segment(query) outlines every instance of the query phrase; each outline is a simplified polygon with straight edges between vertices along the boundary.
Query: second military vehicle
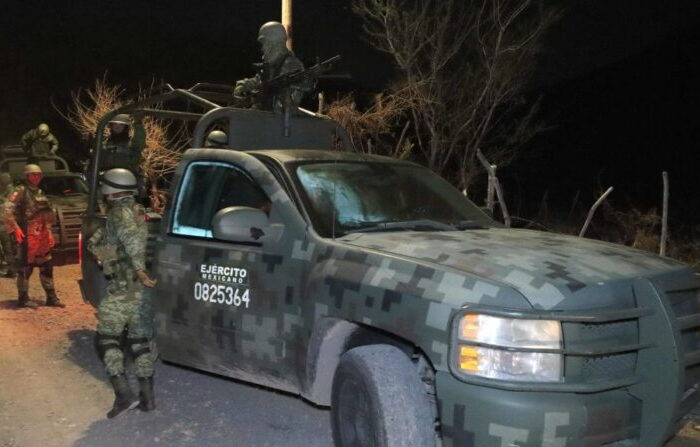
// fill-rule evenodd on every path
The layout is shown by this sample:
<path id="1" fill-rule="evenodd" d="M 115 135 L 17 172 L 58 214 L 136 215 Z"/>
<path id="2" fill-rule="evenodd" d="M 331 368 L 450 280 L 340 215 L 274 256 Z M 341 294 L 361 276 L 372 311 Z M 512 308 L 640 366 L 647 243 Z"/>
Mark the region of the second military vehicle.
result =
<path id="1" fill-rule="evenodd" d="M 330 406 L 334 440 L 337 446 L 523 446 L 660 445 L 674 434 L 685 416 L 700 399 L 700 277 L 684 264 L 625 247 L 582 238 L 502 227 L 432 171 L 409 162 L 331 149 L 343 135 L 331 121 L 313 117 L 293 116 L 287 138 L 272 113 L 222 108 L 203 115 L 195 129 L 193 147 L 199 147 L 212 119 L 229 119 L 230 149 L 189 149 L 177 168 L 163 221 L 154 220 L 154 255 L 150 269 L 159 281 L 152 293 L 159 353 L 167 361 L 295 393 L 316 404 Z M 100 272 L 94 262 L 84 257 L 82 288 L 85 299 L 99 301 Z M 93 231 L 101 219 L 93 204 L 83 226 L 84 235 Z"/>

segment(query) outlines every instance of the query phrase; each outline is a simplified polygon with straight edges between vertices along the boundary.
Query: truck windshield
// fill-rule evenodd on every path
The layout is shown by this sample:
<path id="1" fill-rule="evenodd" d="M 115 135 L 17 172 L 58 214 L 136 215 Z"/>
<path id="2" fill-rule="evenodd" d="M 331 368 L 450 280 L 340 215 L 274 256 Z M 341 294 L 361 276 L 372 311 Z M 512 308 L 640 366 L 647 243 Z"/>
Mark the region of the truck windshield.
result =
<path id="1" fill-rule="evenodd" d="M 433 231 L 460 230 L 493 226 L 494 222 L 478 208 L 447 182 L 427 169 L 409 164 L 373 162 L 315 162 L 296 165 L 292 170 L 300 187 L 302 198 L 318 233 L 325 237 L 338 236 L 352 232 L 377 231 L 426 230 Z"/>
<path id="2" fill-rule="evenodd" d="M 60 196 L 76 194 L 88 194 L 88 188 L 86 183 L 81 178 L 69 176 L 63 177 L 57 177 L 47 176 L 42 179 L 41 188 L 45 194 L 50 195 Z"/>

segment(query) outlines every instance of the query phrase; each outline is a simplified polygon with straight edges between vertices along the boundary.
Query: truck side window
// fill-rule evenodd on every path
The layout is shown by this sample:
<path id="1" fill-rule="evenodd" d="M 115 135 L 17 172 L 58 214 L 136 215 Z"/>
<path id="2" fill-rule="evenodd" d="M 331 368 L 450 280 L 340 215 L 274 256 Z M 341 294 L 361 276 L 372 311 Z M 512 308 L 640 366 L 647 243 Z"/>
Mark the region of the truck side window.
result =
<path id="1" fill-rule="evenodd" d="M 171 232 L 176 235 L 212 238 L 211 227 L 212 218 L 218 210 L 231 206 L 244 206 L 258 208 L 269 214 L 270 201 L 260 187 L 243 171 L 229 164 L 218 162 L 193 162 L 188 167 L 183 179 L 176 207 Z"/>

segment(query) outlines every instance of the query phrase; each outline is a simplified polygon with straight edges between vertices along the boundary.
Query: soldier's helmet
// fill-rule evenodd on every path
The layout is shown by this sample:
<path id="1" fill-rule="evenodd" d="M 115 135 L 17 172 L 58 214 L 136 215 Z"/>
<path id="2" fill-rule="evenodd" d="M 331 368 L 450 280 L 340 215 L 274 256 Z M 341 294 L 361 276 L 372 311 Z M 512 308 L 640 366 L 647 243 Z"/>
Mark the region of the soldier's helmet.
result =
<path id="1" fill-rule="evenodd" d="M 107 195 L 112 194 L 126 192 L 136 193 L 138 187 L 135 175 L 129 170 L 122 168 L 114 168 L 105 172 L 102 176 L 100 182 L 101 183 L 100 190 L 103 195 Z"/>
<path id="2" fill-rule="evenodd" d="M 109 124 L 120 124 L 127 125 L 127 126 L 131 125 L 130 116 L 127 114 L 118 114 L 112 118 L 109 122 Z"/>
<path id="3" fill-rule="evenodd" d="M 41 123 L 37 128 L 37 133 L 38 131 L 39 136 L 44 137 L 48 136 L 50 132 L 49 126 L 45 123 Z"/>
<path id="4" fill-rule="evenodd" d="M 5 172 L 1 173 L 0 174 L 0 186 L 4 187 L 11 183 L 12 180 L 10 174 Z"/>
<path id="5" fill-rule="evenodd" d="M 226 133 L 220 130 L 213 130 L 207 135 L 205 143 L 205 147 L 225 147 L 228 143 L 228 137 Z"/>
<path id="6" fill-rule="evenodd" d="M 29 174 L 34 173 L 43 174 L 43 173 L 39 165 L 35 164 L 25 164 L 23 172 L 26 177 Z"/>
<path id="7" fill-rule="evenodd" d="M 285 27 L 279 22 L 274 21 L 270 21 L 262 25 L 259 30 L 258 39 L 257 39 L 259 43 L 268 42 L 275 42 L 282 43 L 286 44 L 287 38 L 287 33 Z"/>

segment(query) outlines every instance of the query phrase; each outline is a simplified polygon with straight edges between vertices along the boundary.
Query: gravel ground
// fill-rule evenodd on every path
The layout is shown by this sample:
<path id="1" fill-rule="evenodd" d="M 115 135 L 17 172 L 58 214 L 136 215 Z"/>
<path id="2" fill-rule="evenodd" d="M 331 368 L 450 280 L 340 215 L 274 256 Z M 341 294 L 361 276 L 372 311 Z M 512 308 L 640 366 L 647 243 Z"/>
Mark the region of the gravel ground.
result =
<path id="1" fill-rule="evenodd" d="M 16 309 L 14 280 L 0 278 L 0 447 L 69 446 L 91 447 L 152 446 L 299 446 L 308 447 L 332 445 L 328 412 L 293 396 L 163 363 L 158 363 L 156 375 L 157 410 L 147 414 L 134 410 L 113 420 L 106 420 L 105 413 L 111 406 L 113 395 L 93 346 L 94 308 L 82 302 L 76 281 L 80 274 L 77 265 L 67 265 L 55 269 L 56 287 L 67 308 Z M 700 446 L 700 432 L 694 432 L 689 425 L 666 447 Z M 30 295 L 38 301 L 42 294 L 37 278 L 32 278 Z"/>

